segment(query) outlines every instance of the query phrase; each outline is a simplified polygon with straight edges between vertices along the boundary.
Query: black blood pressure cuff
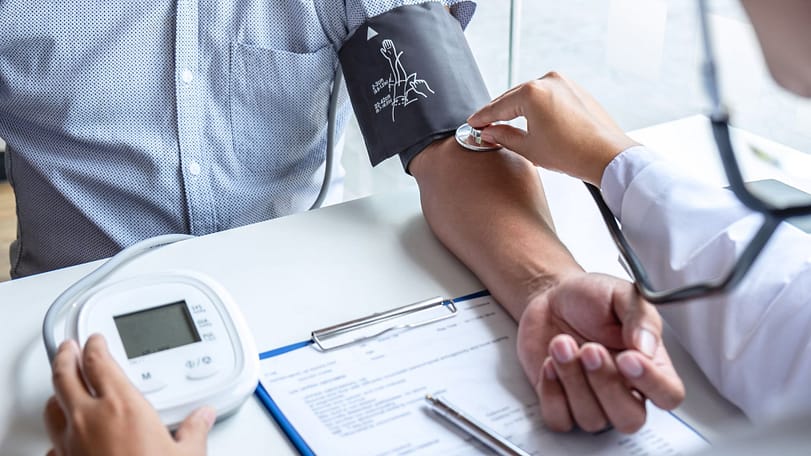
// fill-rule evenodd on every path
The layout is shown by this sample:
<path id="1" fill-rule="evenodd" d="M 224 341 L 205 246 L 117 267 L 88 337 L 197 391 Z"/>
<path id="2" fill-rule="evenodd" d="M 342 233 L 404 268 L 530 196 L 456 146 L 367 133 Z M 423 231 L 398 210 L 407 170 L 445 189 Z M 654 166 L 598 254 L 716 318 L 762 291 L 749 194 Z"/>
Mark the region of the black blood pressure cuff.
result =
<path id="1" fill-rule="evenodd" d="M 490 101 L 490 97 L 460 25 L 439 2 L 430 2 L 417 5 L 403 6 L 371 18 L 357 29 L 341 48 L 339 55 L 348 91 L 372 164 L 375 165 L 398 153 L 406 170 L 412 158 L 433 141 L 450 135 L 474 112 Z"/>

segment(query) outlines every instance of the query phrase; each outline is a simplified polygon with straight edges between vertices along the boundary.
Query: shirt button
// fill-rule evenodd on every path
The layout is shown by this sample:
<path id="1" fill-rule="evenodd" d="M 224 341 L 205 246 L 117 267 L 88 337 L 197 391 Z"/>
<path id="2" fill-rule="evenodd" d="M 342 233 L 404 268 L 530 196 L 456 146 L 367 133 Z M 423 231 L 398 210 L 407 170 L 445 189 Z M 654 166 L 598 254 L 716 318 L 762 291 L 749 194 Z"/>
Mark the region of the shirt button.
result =
<path id="1" fill-rule="evenodd" d="M 191 83 L 194 78 L 194 76 L 191 70 L 187 68 L 184 68 L 182 72 L 181 77 L 184 83 Z"/>
<path id="2" fill-rule="evenodd" d="M 201 167 L 199 163 L 195 161 L 191 161 L 188 168 L 191 175 L 195 176 L 199 175 L 201 171 Z"/>

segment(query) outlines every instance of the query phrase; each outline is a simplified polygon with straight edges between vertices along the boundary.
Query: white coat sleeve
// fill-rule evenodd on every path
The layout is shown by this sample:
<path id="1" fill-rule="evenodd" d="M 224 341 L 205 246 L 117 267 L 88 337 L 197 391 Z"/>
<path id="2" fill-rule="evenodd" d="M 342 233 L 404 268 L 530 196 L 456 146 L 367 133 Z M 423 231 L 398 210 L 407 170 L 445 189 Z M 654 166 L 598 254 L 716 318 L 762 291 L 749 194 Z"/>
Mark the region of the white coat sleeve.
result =
<path id="1" fill-rule="evenodd" d="M 788 224 L 782 223 L 741 284 L 728 294 L 693 300 L 688 303 L 658 307 L 665 320 L 711 381 L 723 395 L 741 408 L 752 421 L 761 422 L 783 417 L 811 413 L 811 278 L 811 236 Z M 633 147 L 618 155 L 605 170 L 600 186 L 606 201 L 622 225 L 623 231 L 649 273 L 654 285 L 659 289 L 692 284 L 726 274 L 761 223 L 763 217 L 743 206 L 730 191 L 697 180 L 644 147 Z"/>

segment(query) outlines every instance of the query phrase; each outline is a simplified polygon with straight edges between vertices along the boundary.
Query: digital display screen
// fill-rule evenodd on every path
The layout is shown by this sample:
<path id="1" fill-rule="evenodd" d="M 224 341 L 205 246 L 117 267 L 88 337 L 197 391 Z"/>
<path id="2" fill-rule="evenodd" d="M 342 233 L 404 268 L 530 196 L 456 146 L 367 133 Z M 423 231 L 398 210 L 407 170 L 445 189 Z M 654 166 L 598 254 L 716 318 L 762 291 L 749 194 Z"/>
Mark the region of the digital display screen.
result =
<path id="1" fill-rule="evenodd" d="M 194 324 L 185 301 L 176 302 L 114 317 L 114 321 L 117 328 L 127 356 L 130 359 L 166 350 L 200 341 L 201 339 Z"/>

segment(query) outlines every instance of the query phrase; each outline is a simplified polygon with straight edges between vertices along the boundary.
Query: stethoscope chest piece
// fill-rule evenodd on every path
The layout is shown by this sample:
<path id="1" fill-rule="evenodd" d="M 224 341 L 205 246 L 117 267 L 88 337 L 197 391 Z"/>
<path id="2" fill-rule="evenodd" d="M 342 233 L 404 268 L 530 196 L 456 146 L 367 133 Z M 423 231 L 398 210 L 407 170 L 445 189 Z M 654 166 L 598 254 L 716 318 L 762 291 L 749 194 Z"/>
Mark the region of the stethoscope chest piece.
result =
<path id="1" fill-rule="evenodd" d="M 500 149 L 500 145 L 482 140 L 481 131 L 472 127 L 469 124 L 465 123 L 456 129 L 455 138 L 459 145 L 471 151 L 490 151 Z"/>

